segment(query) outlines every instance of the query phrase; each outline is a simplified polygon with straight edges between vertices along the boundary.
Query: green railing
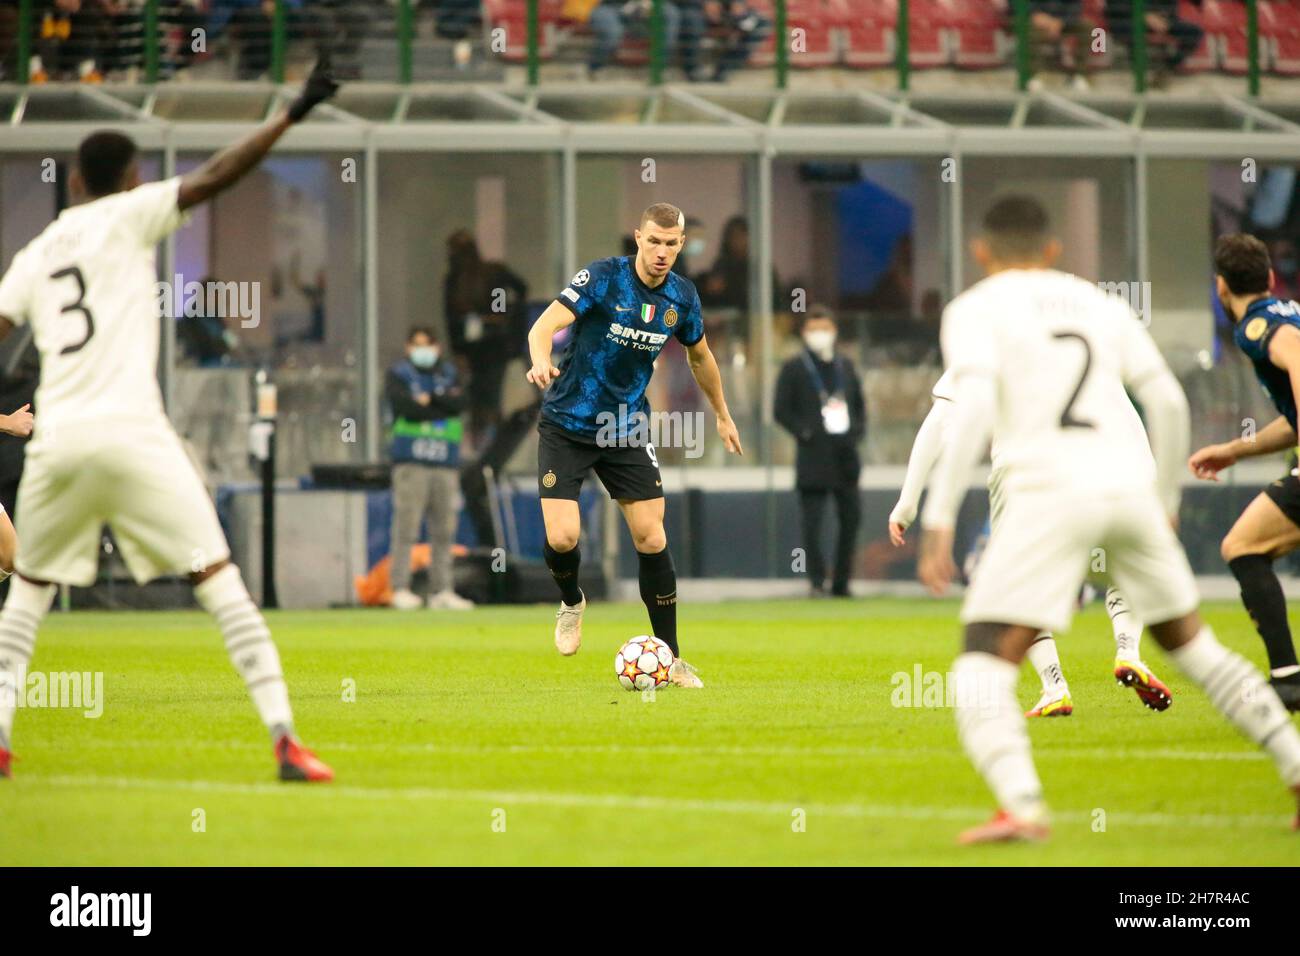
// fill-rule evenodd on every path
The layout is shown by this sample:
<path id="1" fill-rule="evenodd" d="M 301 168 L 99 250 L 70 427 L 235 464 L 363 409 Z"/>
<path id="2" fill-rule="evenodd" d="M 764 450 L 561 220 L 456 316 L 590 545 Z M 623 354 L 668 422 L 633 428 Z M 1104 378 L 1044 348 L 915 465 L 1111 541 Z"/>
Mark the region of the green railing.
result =
<path id="1" fill-rule="evenodd" d="M 1016 53 L 1015 60 L 1018 89 L 1023 92 L 1027 89 L 1031 78 L 1031 42 L 1029 0 L 1014 0 L 1013 14 L 1014 18 L 1014 34 L 1016 38 Z"/>
<path id="2" fill-rule="evenodd" d="M 1013 63 L 1017 89 L 1026 90 L 1031 78 L 1034 41 L 1029 0 L 1012 0 L 1010 27 L 1016 46 Z M 18 34 L 15 53 L 16 78 L 19 83 L 29 82 L 31 61 L 37 50 L 37 0 L 18 0 Z M 397 76 L 400 83 L 412 83 L 415 43 L 414 0 L 397 0 L 394 27 L 397 50 Z M 1147 90 L 1149 57 L 1146 29 L 1140 28 L 1146 15 L 1146 0 L 1131 0 L 1132 21 L 1130 58 L 1134 91 L 1141 93 Z M 154 83 L 160 78 L 160 0 L 144 0 L 142 21 L 143 41 L 142 71 L 147 82 Z M 773 28 L 775 39 L 773 82 L 779 88 L 786 88 L 792 63 L 792 30 L 785 0 L 776 0 Z M 665 40 L 664 0 L 652 0 L 649 24 L 650 39 L 649 84 L 662 84 L 670 62 Z M 286 0 L 274 0 L 271 24 L 269 75 L 277 83 L 284 81 L 289 36 Z M 908 91 L 911 81 L 911 3 L 899 0 L 894 65 L 899 90 Z M 527 83 L 534 86 L 540 82 L 542 54 L 539 0 L 526 0 L 525 53 Z M 1258 0 L 1245 0 L 1248 48 L 1247 91 L 1252 98 L 1259 95 L 1262 84 Z"/>

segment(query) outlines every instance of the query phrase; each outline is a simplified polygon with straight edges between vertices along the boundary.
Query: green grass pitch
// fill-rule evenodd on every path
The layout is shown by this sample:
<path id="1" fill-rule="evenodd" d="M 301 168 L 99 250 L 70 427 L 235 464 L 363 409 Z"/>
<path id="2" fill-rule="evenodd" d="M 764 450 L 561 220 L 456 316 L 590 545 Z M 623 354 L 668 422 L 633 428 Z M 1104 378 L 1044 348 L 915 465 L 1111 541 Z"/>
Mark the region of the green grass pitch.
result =
<path id="1" fill-rule="evenodd" d="M 959 641 L 955 601 L 882 600 L 687 604 L 680 609 L 683 650 L 707 682 L 704 691 L 663 690 L 651 701 L 617 687 L 611 659 L 622 640 L 646 630 L 641 605 L 591 604 L 581 654 L 565 660 L 553 651 L 551 607 L 492 608 L 461 614 L 373 611 L 281 612 L 268 615 L 285 664 L 301 736 L 338 774 L 334 784 L 309 787 L 276 783 L 269 742 L 208 618 L 198 612 L 54 615 L 42 630 L 32 671 L 103 671 L 106 702 L 98 720 L 69 709 L 26 709 L 17 714 L 15 779 L 0 782 L 0 865 L 719 864 L 1295 865 L 1300 859 L 1300 837 L 1287 829 L 1294 807 L 1271 764 L 1227 726 L 1146 637 L 1143 654 L 1176 693 L 1170 712 L 1151 713 L 1109 676 L 1113 650 L 1108 621 L 1095 603 L 1059 643 L 1076 707 L 1074 717 L 1030 722 L 1036 758 L 1055 817 L 1048 845 L 958 849 L 956 832 L 989 815 L 992 800 L 958 748 L 949 709 L 894 707 L 895 672 L 948 671 Z M 1262 647 L 1240 607 L 1219 603 L 1205 612 L 1222 639 L 1262 665 Z M 1026 706 L 1037 696 L 1038 681 L 1026 666 L 1019 687 Z M 355 681 L 355 702 L 344 701 L 345 681 Z"/>

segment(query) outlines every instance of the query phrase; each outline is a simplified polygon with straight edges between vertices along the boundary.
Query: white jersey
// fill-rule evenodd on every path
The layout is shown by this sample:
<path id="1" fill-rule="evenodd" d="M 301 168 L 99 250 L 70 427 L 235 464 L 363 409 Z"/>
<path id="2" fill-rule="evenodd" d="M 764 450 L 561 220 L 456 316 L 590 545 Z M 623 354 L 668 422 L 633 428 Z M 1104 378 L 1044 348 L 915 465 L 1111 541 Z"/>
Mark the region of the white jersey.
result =
<path id="1" fill-rule="evenodd" d="M 0 283 L 0 315 L 16 323 L 30 323 L 41 360 L 41 377 L 35 400 L 40 415 L 38 428 L 110 417 L 164 418 L 157 372 L 160 329 L 155 246 L 185 220 L 178 206 L 179 177 L 110 195 L 66 210 L 18 254 Z"/>
<path id="2" fill-rule="evenodd" d="M 954 381 L 967 373 L 993 376 L 997 391 L 997 416 L 993 426 L 993 465 L 1008 490 L 1035 489 L 1102 491 L 1151 490 L 1157 475 L 1147 435 L 1124 387 L 1168 370 L 1153 340 L 1126 303 L 1081 278 L 1051 270 L 1007 270 L 986 278 L 952 301 L 944 312 L 941 341 L 948 370 L 935 389 L 935 397 L 952 397 Z"/>

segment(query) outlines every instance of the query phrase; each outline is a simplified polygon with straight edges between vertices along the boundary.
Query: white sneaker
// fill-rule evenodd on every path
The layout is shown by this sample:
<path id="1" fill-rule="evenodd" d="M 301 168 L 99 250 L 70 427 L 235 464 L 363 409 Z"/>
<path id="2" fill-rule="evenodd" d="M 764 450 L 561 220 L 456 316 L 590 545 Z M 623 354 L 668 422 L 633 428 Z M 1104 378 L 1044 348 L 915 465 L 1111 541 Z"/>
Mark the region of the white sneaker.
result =
<path id="1" fill-rule="evenodd" d="M 393 593 L 389 606 L 398 610 L 413 610 L 422 607 L 424 603 L 421 598 L 408 589 L 400 589 Z"/>
<path id="2" fill-rule="evenodd" d="M 459 610 L 469 610 L 475 607 L 474 602 L 459 595 L 451 589 L 447 589 L 429 596 L 427 603 L 428 609 Z"/>
<path id="3" fill-rule="evenodd" d="M 704 686 L 694 667 L 680 658 L 676 658 L 670 668 L 669 673 L 669 681 L 677 686 L 689 688 L 700 688 Z"/>
<path id="4" fill-rule="evenodd" d="M 562 602 L 556 613 L 555 646 L 561 655 L 570 656 L 578 652 L 581 642 L 582 615 L 587 605 L 584 592 L 581 602 L 575 606 L 570 606 Z"/>

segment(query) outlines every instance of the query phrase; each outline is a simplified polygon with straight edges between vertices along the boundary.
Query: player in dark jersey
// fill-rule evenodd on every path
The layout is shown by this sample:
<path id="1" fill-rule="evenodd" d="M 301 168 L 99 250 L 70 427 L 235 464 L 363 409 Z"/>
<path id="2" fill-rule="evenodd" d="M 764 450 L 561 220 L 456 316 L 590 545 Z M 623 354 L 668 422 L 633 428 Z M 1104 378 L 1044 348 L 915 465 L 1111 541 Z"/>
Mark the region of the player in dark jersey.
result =
<path id="1" fill-rule="evenodd" d="M 1235 324 L 1234 340 L 1252 362 L 1260 384 L 1281 415 L 1253 435 L 1202 448 L 1189 458 L 1189 468 L 1196 477 L 1217 481 L 1218 473 L 1241 459 L 1289 450 L 1297 445 L 1296 395 L 1300 393 L 1300 304 L 1269 295 L 1274 279 L 1266 246 L 1254 236 L 1238 234 L 1221 237 L 1215 248 L 1216 287 L 1221 303 Z M 1289 627 L 1285 595 L 1273 567 L 1274 561 L 1300 547 L 1300 478 L 1292 474 L 1273 482 L 1248 505 L 1221 543 L 1221 553 L 1239 583 L 1242 600 L 1266 646 L 1273 686 L 1289 710 L 1300 711 L 1300 667 Z"/>
<path id="2" fill-rule="evenodd" d="M 739 434 L 727 408 L 718 366 L 705 341 L 700 301 L 692 282 L 670 270 L 683 246 L 685 217 L 676 206 L 658 202 L 645 210 L 635 234 L 637 254 L 598 260 L 578 272 L 533 326 L 528 338 L 532 365 L 526 378 L 545 392 L 539 425 L 539 489 L 546 532 L 545 559 L 564 597 L 556 616 L 555 643 L 561 654 L 572 655 L 579 649 L 585 598 L 578 584 L 580 516 L 577 500 L 586 473 L 593 468 L 611 497 L 618 501 L 638 552 L 640 592 L 649 614 L 653 634 L 670 645 L 675 659 L 669 677 L 677 686 L 702 687 L 693 669 L 680 658 L 676 629 L 676 576 L 664 529 L 664 498 L 645 394 L 659 351 L 675 335 L 687 350 L 691 371 L 715 412 L 718 432 L 728 450 L 742 455 Z M 572 339 L 560 369 L 551 362 L 554 334 L 572 325 Z"/>

